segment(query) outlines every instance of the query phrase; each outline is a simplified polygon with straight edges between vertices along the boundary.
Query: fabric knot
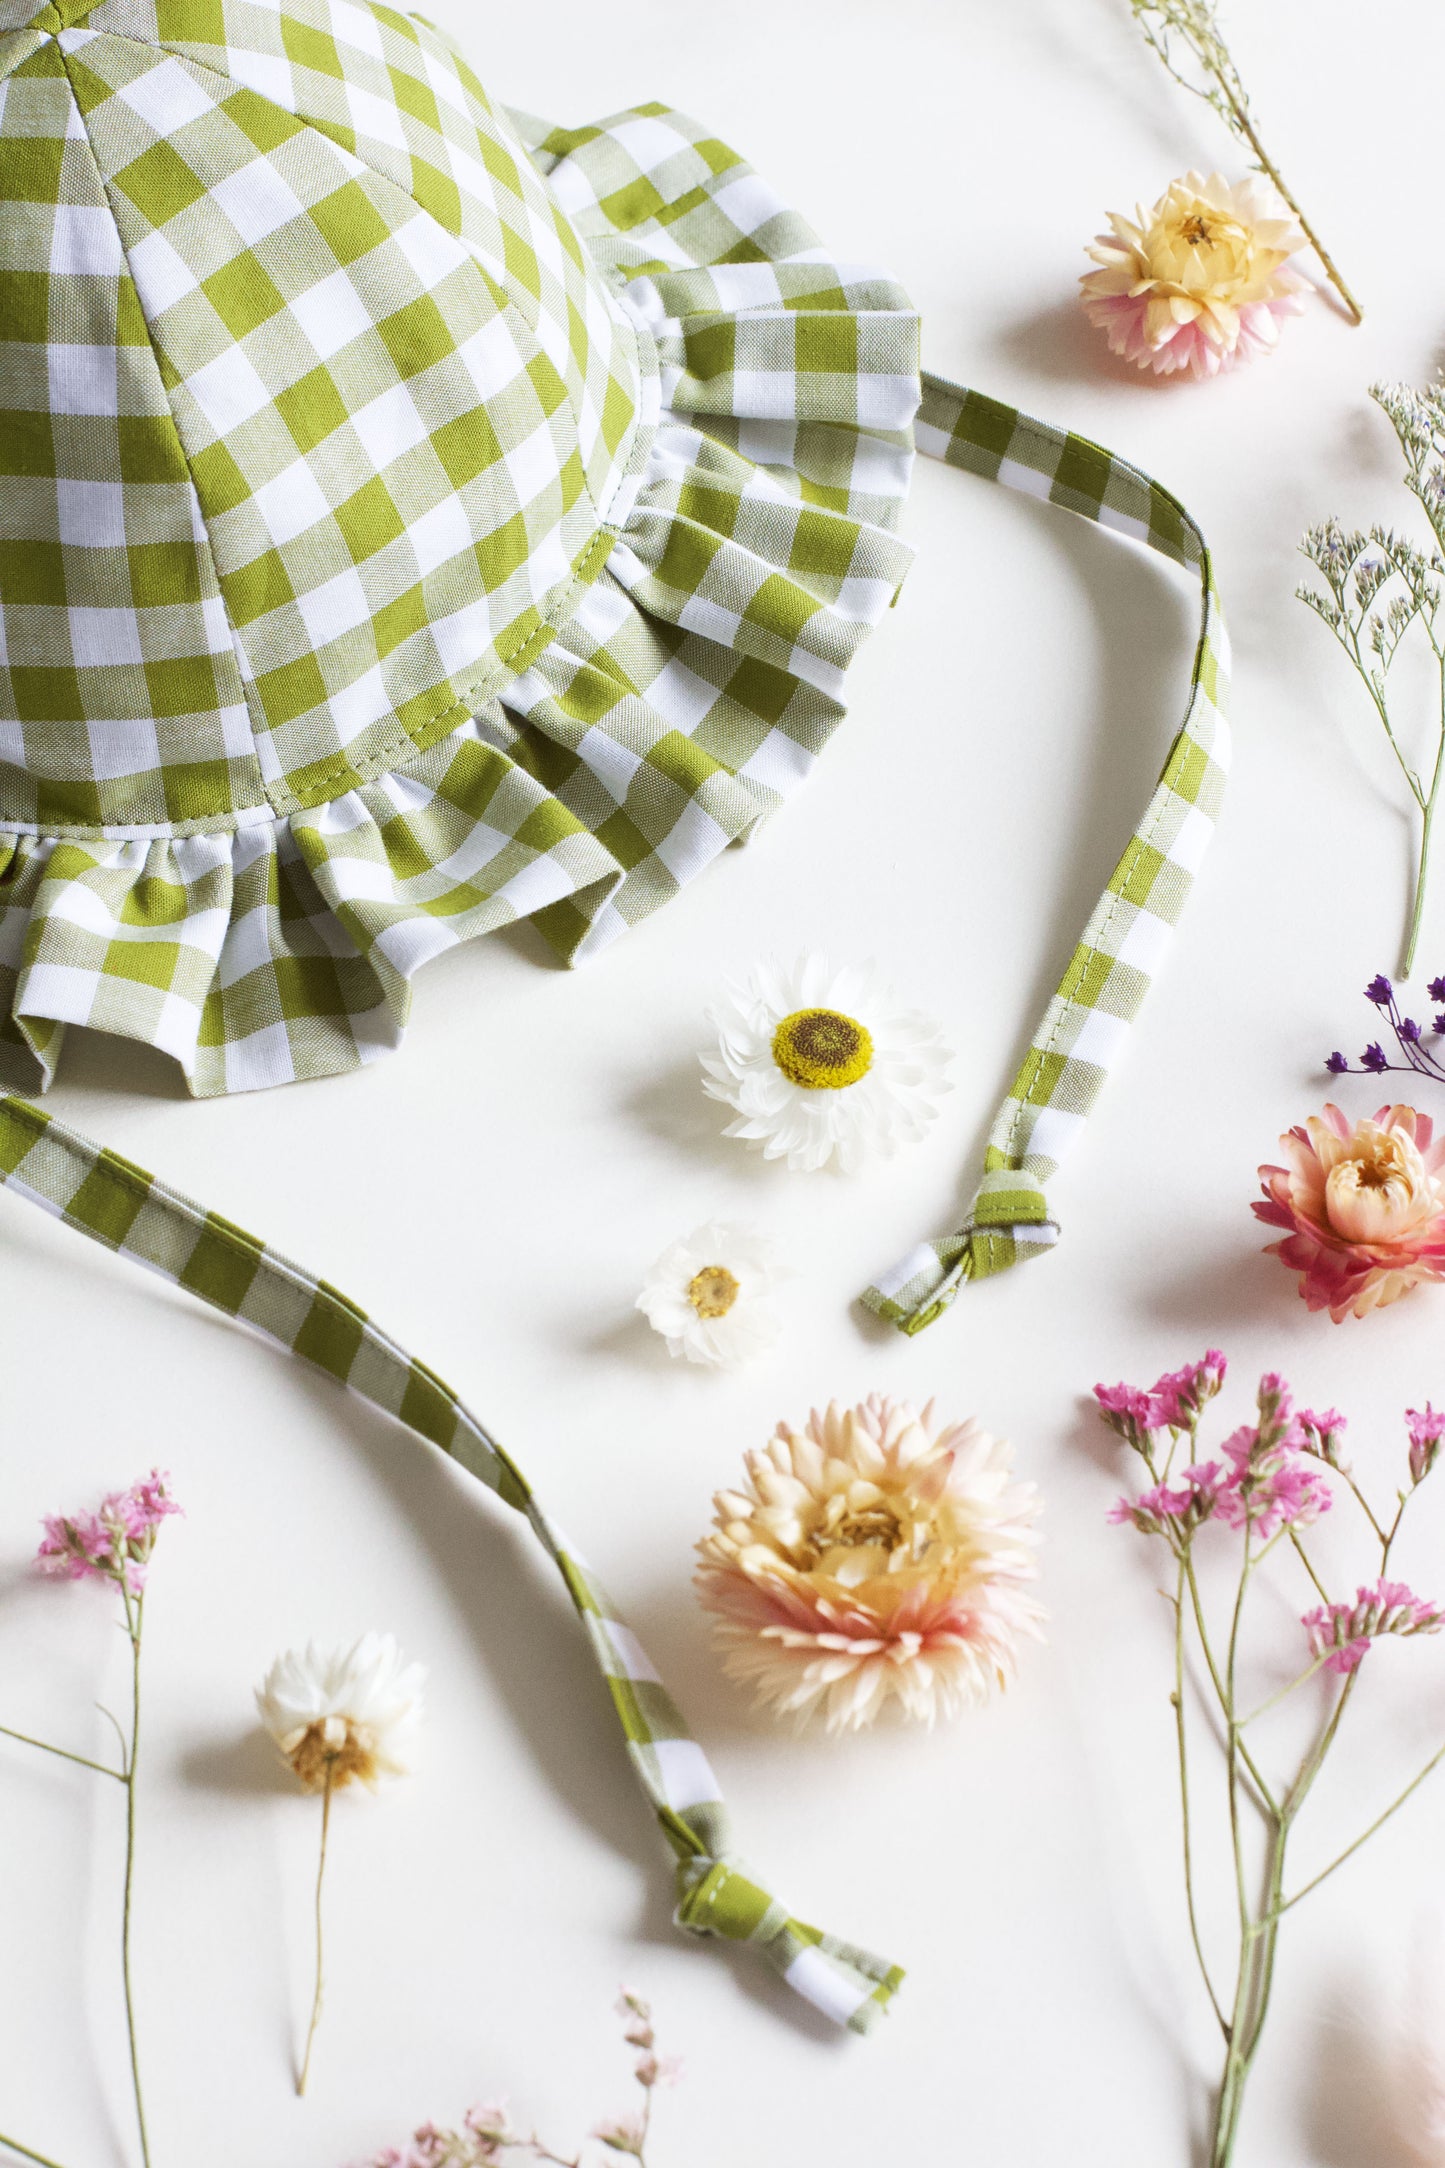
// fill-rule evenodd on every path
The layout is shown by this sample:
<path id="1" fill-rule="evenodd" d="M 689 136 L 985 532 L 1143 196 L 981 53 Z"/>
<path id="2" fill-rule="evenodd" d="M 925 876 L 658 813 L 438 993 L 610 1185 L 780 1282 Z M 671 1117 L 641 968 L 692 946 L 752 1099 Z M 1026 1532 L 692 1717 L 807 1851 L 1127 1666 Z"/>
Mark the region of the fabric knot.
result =
<path id="1" fill-rule="evenodd" d="M 677 1870 L 678 1907 L 674 1916 L 677 1924 L 688 1932 L 738 1941 L 751 1941 L 766 1924 L 770 1910 L 776 1910 L 779 1924 L 786 1920 L 786 1912 L 729 1857 L 714 1858 L 704 1854 L 680 1860 Z"/>
<path id="2" fill-rule="evenodd" d="M 754 1944 L 790 1987 L 836 2023 L 858 2033 L 867 2033 L 887 2008 L 904 1977 L 902 1969 L 868 1951 L 794 1919 L 729 1853 L 718 1856 L 702 1851 L 683 1856 L 678 1863 L 676 1923 L 689 1933 Z"/>
<path id="3" fill-rule="evenodd" d="M 993 1276 L 1055 1244 L 1060 1228 L 1051 1216 L 1041 1179 L 1023 1167 L 997 1167 L 985 1172 L 960 1232 L 919 1245 L 861 1296 L 863 1303 L 910 1336 L 922 1331 L 944 1313 L 966 1281 Z"/>

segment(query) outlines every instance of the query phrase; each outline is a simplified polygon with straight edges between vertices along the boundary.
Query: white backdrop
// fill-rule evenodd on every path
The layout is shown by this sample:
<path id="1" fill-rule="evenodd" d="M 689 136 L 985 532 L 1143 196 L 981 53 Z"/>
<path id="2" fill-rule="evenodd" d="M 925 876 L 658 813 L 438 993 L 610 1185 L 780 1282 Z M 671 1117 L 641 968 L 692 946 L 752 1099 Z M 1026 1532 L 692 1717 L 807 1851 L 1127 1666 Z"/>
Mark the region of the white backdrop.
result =
<path id="1" fill-rule="evenodd" d="M 620 1977 L 649 1993 L 689 2076 L 658 2108 L 657 2168 L 848 2168 L 962 2158 L 995 2168 L 1186 2168 L 1214 2052 L 1181 1911 L 1164 1611 L 1144 1540 L 1103 1521 L 1125 1471 L 1080 1400 L 1095 1377 L 1150 1376 L 1220 1341 L 1235 1363 L 1234 1421 L 1264 1366 L 1353 1414 L 1361 1472 L 1388 1492 L 1401 1451 L 1400 1409 L 1445 1394 L 1444 1294 L 1338 1329 L 1307 1314 L 1248 1214 L 1256 1164 L 1324 1095 L 1320 1056 L 1367 1036 L 1360 986 L 1395 960 L 1409 850 L 1398 790 L 1352 679 L 1292 594 L 1297 535 L 1316 516 L 1404 517 L 1389 430 L 1363 397 L 1373 376 L 1426 376 L 1445 325 L 1436 267 L 1441 16 L 1426 0 L 1236 0 L 1232 28 L 1269 137 L 1369 309 L 1363 331 L 1317 302 L 1270 361 L 1213 386 L 1158 386 L 1112 364 L 1073 300 L 1089 234 L 1191 164 L 1239 166 L 1231 145 L 1138 46 L 1122 0 L 732 0 L 727 9 L 555 0 L 543 11 L 428 0 L 506 101 L 575 122 L 655 97 L 702 113 L 850 256 L 887 265 L 923 306 L 931 365 L 1119 448 L 1179 492 L 1214 544 L 1235 645 L 1238 767 L 1219 840 L 1128 1059 L 1056 1189 L 1065 1238 L 1053 1258 L 976 1288 L 916 1343 L 872 1327 L 849 1303 L 877 1268 L 945 1224 L 1018 1053 L 1149 786 L 1184 703 L 1195 600 L 1168 567 L 1064 515 L 925 464 L 908 518 L 920 562 L 853 679 L 853 711 L 807 792 L 777 823 L 599 962 L 565 975 L 528 929 L 448 956 L 423 975 L 406 1048 L 357 1077 L 193 1105 L 162 1058 L 75 1034 L 51 1107 L 336 1280 L 461 1390 L 504 1437 L 649 1644 L 722 1773 L 746 1848 L 798 1913 L 898 1958 L 911 1975 L 892 2017 L 868 2043 L 826 2034 L 748 1957 L 722 1960 L 669 1928 L 669 1875 L 569 1608 L 523 1530 L 443 1463 L 327 1385 L 17 1204 L 0 1199 L 5 1394 L 0 1457 L 0 1720 L 89 1743 L 96 1695 L 122 1695 L 122 1651 L 102 1595 L 33 1582 L 37 1516 L 165 1463 L 189 1516 L 166 1529 L 152 1593 L 138 1959 L 156 2168 L 336 2168 L 499 2089 L 563 2148 L 631 2090 L 609 2003 Z M 755 1718 L 719 1674 L 688 1578 L 711 1492 L 781 1415 L 872 1389 L 928 1396 L 1006 1433 L 1047 1496 L 1049 1638 L 1006 1700 L 942 1733 L 799 1744 Z M 879 960 L 957 1048 L 956 1087 L 928 1144 L 855 1182 L 789 1175 L 726 1141 L 696 1082 L 703 1012 L 725 971 L 812 946 Z M 117 1804 L 92 1779 L 12 1749 L 0 1763 L 0 2124 L 78 2168 L 132 2158 L 113 1962 Z M 1240 2168 L 1398 2168 L 1387 2112 L 1404 1987 L 1444 1962 L 1436 1932 L 1445 1778 L 1289 1925 Z M 306 2012 L 316 1806 L 298 1801 L 251 1728 L 250 1687 L 279 1646 L 379 1626 L 432 1671 L 425 1762 L 414 1781 L 335 1814 L 330 1995 L 311 2098 L 292 2097 L 289 2056 Z M 797 1266 L 781 1346 L 755 1370 L 719 1377 L 672 1364 L 630 1306 L 656 1251 L 715 1210 L 773 1229 Z M 1322 1861 L 1445 1731 L 1445 1652 L 1425 1643 L 1375 1655 L 1306 1855 Z M 1431 1500 L 1400 1566 L 1430 1594 L 1445 1594 L 1445 1499 Z M 1445 870 L 1422 948 L 1423 977 L 1445 968 Z M 1224 1882 L 1206 1906 L 1212 1936 L 1230 1921 Z M 1346 1079 L 1349 1110 L 1384 1096 Z"/>

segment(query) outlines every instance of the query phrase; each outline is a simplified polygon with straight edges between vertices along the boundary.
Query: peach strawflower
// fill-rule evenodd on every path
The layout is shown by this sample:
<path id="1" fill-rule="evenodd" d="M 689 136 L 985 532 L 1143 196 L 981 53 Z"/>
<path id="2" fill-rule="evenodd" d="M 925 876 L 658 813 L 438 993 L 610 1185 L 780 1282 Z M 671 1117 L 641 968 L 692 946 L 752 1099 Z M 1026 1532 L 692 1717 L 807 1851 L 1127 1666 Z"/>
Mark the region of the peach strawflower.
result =
<path id="1" fill-rule="evenodd" d="M 1111 350 L 1161 375 L 1190 369 L 1196 378 L 1212 376 L 1275 346 L 1281 320 L 1302 310 L 1307 283 L 1289 264 L 1306 239 L 1268 183 L 1251 176 L 1232 186 L 1217 172 L 1206 178 L 1193 171 L 1173 182 L 1147 215 L 1140 209 L 1134 221 L 1110 213 L 1111 234 L 1098 236 L 1088 253 L 1099 268 L 1081 278 L 1083 306 L 1092 323 L 1105 331 Z"/>
<path id="2" fill-rule="evenodd" d="M 1268 1247 L 1300 1275 L 1300 1294 L 1312 1310 L 1327 1309 L 1335 1322 L 1393 1303 L 1421 1282 L 1445 1279 L 1445 1136 L 1436 1142 L 1430 1118 L 1407 1106 L 1387 1106 L 1352 1126 L 1338 1107 L 1331 1105 L 1281 1138 L 1289 1165 L 1259 1168 L 1267 1199 L 1252 1208 L 1265 1223 L 1287 1230 L 1284 1239 Z"/>
<path id="3" fill-rule="evenodd" d="M 941 1424 L 933 1410 L 874 1395 L 861 1405 L 811 1413 L 801 1433 L 782 1423 L 767 1446 L 746 1454 L 746 1487 L 716 1494 L 714 1527 L 700 1543 L 696 1583 L 702 1605 L 717 1615 L 728 1674 L 755 1687 L 760 1702 L 802 1721 L 821 1714 L 830 1732 L 861 1728 L 894 1701 L 907 1717 L 928 1723 L 1009 1683 L 1021 1634 L 1039 1637 L 1042 1610 L 1024 1586 L 1036 1576 L 1033 1525 L 1038 1508 L 1034 1486 L 1011 1481 L 1011 1452 L 974 1422 Z"/>

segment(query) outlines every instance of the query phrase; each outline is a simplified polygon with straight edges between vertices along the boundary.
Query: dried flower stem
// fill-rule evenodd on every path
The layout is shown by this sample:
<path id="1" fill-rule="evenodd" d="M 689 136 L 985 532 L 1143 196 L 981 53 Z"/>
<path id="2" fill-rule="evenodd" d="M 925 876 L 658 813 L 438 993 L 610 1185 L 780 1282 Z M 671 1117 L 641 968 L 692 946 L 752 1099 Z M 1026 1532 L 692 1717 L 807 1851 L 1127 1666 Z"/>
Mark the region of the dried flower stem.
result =
<path id="1" fill-rule="evenodd" d="M 123 1779 L 126 1789 L 126 1846 L 123 1897 L 122 1941 L 122 1971 L 135 2111 L 144 2168 L 149 2168 L 150 2160 L 139 2061 L 131 1965 L 131 1947 L 137 1799 L 136 1784 L 141 1712 L 141 1658 L 144 1598 L 140 1592 L 132 1596 L 123 1578 L 119 1584 L 124 1605 L 126 1629 L 131 1643 L 131 1729 Z"/>
<path id="2" fill-rule="evenodd" d="M 1363 321 L 1363 310 L 1261 141 L 1240 74 L 1219 28 L 1212 0 L 1129 0 L 1144 39 L 1171 77 L 1182 87 L 1211 106 L 1238 139 L 1249 149 L 1257 166 L 1288 205 L 1357 326 Z M 1180 38 L 1204 79 L 1195 81 L 1176 64 L 1170 34 Z"/>
<path id="3" fill-rule="evenodd" d="M 305 2095 L 316 2036 L 322 2014 L 324 1995 L 324 1946 L 323 1889 L 328 1850 L 329 1827 L 334 1784 L 334 1762 L 328 1759 L 323 1786 L 321 1838 L 314 1904 L 316 1964 L 314 1997 L 304 2055 L 296 2086 L 298 2095 Z"/>
<path id="4" fill-rule="evenodd" d="M 1259 1461 L 1258 1497 L 1243 1490 L 1241 1557 L 1222 1651 L 1210 1633 L 1195 1574 L 1192 1548 L 1199 1527 L 1216 1509 L 1221 1469 L 1195 1467 L 1201 1404 L 1176 1408 L 1168 1419 L 1168 1452 L 1159 1446 L 1164 1417 L 1113 1422 L 1144 1461 L 1152 1488 L 1137 1501 L 1139 1526 L 1164 1538 L 1174 1558 L 1173 1616 L 1174 1642 L 1170 1701 L 1176 1733 L 1186 1907 L 1194 1956 L 1225 2047 L 1207 2159 L 1211 2168 L 1231 2168 L 1246 2092 L 1269 2010 L 1280 1926 L 1286 1914 L 1331 1876 L 1403 1807 L 1445 1757 L 1443 1744 L 1383 1811 L 1332 1862 L 1291 1893 L 1285 1885 L 1289 1838 L 1338 1735 L 1358 1680 L 1358 1668 L 1347 1670 L 1291 1782 L 1280 1791 L 1267 1782 L 1243 1734 L 1307 1682 L 1341 1666 L 1318 1641 L 1311 1662 L 1246 1714 L 1240 1714 L 1237 1680 L 1252 1587 L 1261 1567 L 1287 1536 L 1314 1588 L 1329 1609 L 1329 1597 L 1301 1539 L 1302 1507 L 1276 1525 L 1267 1518 L 1268 1457 Z M 1237 1931 L 1235 1976 L 1228 2011 L 1217 1990 L 1201 1933 L 1195 1866 L 1191 1771 L 1185 1698 L 1185 1640 L 1192 1623 L 1202 1659 L 1201 1690 L 1213 1704 L 1223 1732 Z M 1410 1487 L 1399 1492 L 1393 1517 L 1379 1516 L 1323 1432 L 1294 1430 L 1288 1399 L 1277 1380 L 1266 1380 L 1260 1394 L 1262 1453 L 1314 1453 L 1314 1465 L 1327 1464 L 1355 1503 L 1377 1553 L 1383 1585 L 1410 1496 L 1435 1458 L 1445 1423 L 1434 1417 L 1413 1450 Z M 1187 1485 L 1202 1477 L 1216 1481 L 1207 1505 L 1191 1517 Z M 1254 1870 L 1248 1809 L 1262 1829 L 1263 1854 Z M 1163 1489 L 1182 1452 L 1185 1489 L 1171 1495 Z M 1315 1435 L 1318 1446 L 1278 1446 L 1281 1439 Z M 1127 1499 L 1116 1517 L 1134 1517 Z"/>
<path id="5" fill-rule="evenodd" d="M 37 2164 L 37 2168 L 60 2168 L 60 2164 L 54 2161 L 50 2156 L 46 2156 L 22 2144 L 13 2138 L 0 2134 L 0 2147 L 27 2161 Z"/>
<path id="6" fill-rule="evenodd" d="M 1435 814 L 1445 773 L 1445 624 L 1440 624 L 1441 580 L 1445 575 L 1445 393 L 1439 385 L 1417 389 L 1400 384 L 1375 384 L 1369 394 L 1391 422 L 1405 458 L 1405 486 L 1420 504 L 1430 527 L 1433 546 L 1428 552 L 1393 530 L 1377 525 L 1367 534 L 1346 530 L 1333 518 L 1307 531 L 1301 550 L 1323 577 L 1327 593 L 1301 586 L 1296 593 L 1325 623 L 1354 667 L 1375 710 L 1422 822 L 1411 914 L 1400 972 L 1407 978 L 1413 967 L 1426 898 Z M 1416 624 L 1433 655 L 1437 682 L 1435 732 L 1428 784 L 1403 751 L 1388 704 L 1387 676 L 1404 638 Z M 1386 609 L 1374 607 L 1389 582 L 1399 583 Z"/>
<path id="7" fill-rule="evenodd" d="M 126 1789 L 126 1841 L 122 1911 L 122 1976 L 134 2102 L 142 2161 L 149 2168 L 150 2160 L 141 2081 L 131 1970 L 131 1940 L 136 1839 L 136 1773 L 140 1726 L 140 1676 L 144 1598 L 140 1593 L 132 1595 L 122 1580 L 118 1582 L 124 1607 L 125 1629 L 131 1648 L 131 1680 L 132 1716 L 129 1740 L 122 1739 L 125 1766 L 118 1770 L 8 1726 L 0 1726 L 2 1735 L 120 1782 Z M 45 2168 L 57 2168 L 48 2158 L 8 2138 L 0 2136 L 0 2145 Z"/>

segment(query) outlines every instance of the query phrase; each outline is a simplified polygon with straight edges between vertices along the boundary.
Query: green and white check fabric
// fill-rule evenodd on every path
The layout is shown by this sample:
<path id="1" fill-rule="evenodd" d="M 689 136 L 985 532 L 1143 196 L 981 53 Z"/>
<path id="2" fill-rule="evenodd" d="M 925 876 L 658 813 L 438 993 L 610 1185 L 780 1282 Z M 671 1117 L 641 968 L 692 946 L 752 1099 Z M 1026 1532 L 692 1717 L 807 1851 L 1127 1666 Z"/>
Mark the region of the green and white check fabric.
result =
<path id="1" fill-rule="evenodd" d="M 609 1690 L 634 1771 L 676 1859 L 677 1924 L 691 1933 L 753 1944 L 794 1990 L 840 2025 L 865 2033 L 888 2005 L 904 1975 L 899 1968 L 796 1920 L 737 1855 L 717 1780 L 642 1648 L 586 1565 L 540 1504 L 515 1462 L 440 1378 L 403 1351 L 350 1300 L 236 1227 L 18 1098 L 0 1093 L 0 1180 L 65 1223 L 156 1273 L 321 1369 L 406 1428 L 445 1451 L 526 1520 L 559 1570 Z"/>
<path id="2" fill-rule="evenodd" d="M 938 1319 L 967 1281 L 993 1275 L 1052 1246 L 1059 1230 L 1044 1190 L 1079 1133 L 1170 943 L 1170 936 L 1213 832 L 1229 762 L 1230 736 L 1224 713 L 1228 665 L 1227 638 L 1204 536 L 1176 499 L 1139 470 L 1085 439 L 1048 427 L 998 403 L 929 376 L 917 431 L 919 450 L 1066 508 L 1160 552 L 1196 575 L 1201 590 L 1201 622 L 1188 707 L 1152 798 L 1079 941 L 990 1132 L 982 1177 L 959 1231 L 920 1245 L 862 1295 L 864 1303 L 911 1335 Z"/>
<path id="3" fill-rule="evenodd" d="M 458 942 L 530 915 L 569 960 L 633 925 L 789 794 L 838 720 L 845 667 L 898 588 L 908 556 L 891 532 L 907 487 L 918 386 L 916 318 L 896 286 L 838 264 L 733 151 L 683 116 L 650 106 L 577 131 L 512 122 L 440 34 L 412 16 L 350 0 L 0 0 L 0 1063 L 8 1082 L 45 1088 L 69 1021 L 151 1041 L 175 1056 L 196 1094 L 239 1090 L 352 1068 L 399 1041 L 419 965 Z"/>

